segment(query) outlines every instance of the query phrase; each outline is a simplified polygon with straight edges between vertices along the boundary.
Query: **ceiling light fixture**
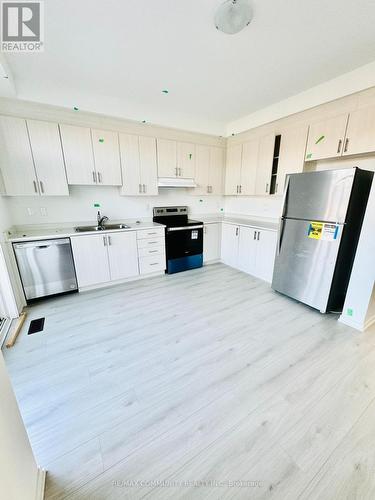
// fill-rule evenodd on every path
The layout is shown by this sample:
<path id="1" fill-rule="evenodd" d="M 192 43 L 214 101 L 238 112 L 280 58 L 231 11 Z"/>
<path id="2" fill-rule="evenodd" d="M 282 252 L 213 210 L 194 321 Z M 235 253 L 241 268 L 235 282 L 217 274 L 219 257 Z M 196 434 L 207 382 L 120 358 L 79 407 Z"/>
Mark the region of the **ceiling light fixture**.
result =
<path id="1" fill-rule="evenodd" d="M 236 34 L 249 25 L 252 19 L 253 15 L 252 9 L 249 0 L 227 0 L 219 6 L 215 15 L 215 25 L 217 29 L 227 34 Z"/>

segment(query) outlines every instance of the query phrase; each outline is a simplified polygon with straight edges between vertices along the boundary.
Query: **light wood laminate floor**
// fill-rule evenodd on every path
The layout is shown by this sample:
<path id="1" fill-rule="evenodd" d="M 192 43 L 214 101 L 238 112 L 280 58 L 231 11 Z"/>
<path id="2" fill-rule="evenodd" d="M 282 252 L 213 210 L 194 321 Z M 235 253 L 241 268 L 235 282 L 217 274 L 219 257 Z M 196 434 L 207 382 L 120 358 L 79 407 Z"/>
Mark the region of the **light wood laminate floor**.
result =
<path id="1" fill-rule="evenodd" d="M 268 284 L 221 264 L 216 264 L 201 269 L 169 276 L 162 276 L 78 295 L 60 297 L 31 307 L 27 321 L 16 347 L 4 353 L 20 407 L 38 463 L 48 470 L 46 499 L 181 499 L 231 498 L 240 499 L 375 499 L 375 329 L 361 334 L 337 322 L 337 315 L 324 315 L 272 291 Z M 45 332 L 26 336 L 31 318 L 46 317 Z"/>

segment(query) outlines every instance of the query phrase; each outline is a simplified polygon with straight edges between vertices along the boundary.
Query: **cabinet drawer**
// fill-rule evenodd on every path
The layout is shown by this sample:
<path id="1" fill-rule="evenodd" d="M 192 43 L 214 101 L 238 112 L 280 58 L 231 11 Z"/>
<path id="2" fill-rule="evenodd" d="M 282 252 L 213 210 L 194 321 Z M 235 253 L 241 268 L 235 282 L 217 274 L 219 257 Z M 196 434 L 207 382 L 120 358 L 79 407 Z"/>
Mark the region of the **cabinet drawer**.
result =
<path id="1" fill-rule="evenodd" d="M 159 238 L 164 237 L 164 233 L 165 233 L 163 226 L 162 228 L 157 228 L 146 230 L 137 231 L 137 238 L 138 240 L 150 238 Z"/>
<path id="2" fill-rule="evenodd" d="M 155 247 L 157 246 L 153 246 L 149 248 L 138 248 L 138 254 L 139 258 L 144 257 L 149 257 L 154 256 L 165 255 L 165 247 L 163 246 Z"/>
<path id="3" fill-rule="evenodd" d="M 154 237 L 156 238 L 152 238 L 140 240 L 137 241 L 138 249 L 156 247 L 164 246 L 165 244 L 165 239 L 164 237 L 160 238 L 158 237 Z"/>
<path id="4" fill-rule="evenodd" d="M 164 271 L 166 269 L 166 265 L 165 254 L 158 255 L 149 257 L 143 257 L 139 258 L 139 269 L 141 275 L 152 273 L 160 271 Z"/>

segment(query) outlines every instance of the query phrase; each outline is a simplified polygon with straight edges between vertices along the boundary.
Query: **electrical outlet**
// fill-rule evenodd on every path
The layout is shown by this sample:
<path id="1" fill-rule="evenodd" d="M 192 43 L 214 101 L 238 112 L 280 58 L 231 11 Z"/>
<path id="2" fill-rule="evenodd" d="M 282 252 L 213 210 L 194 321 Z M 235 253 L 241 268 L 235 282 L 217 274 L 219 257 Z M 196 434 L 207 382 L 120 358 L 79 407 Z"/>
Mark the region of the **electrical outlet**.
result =
<path id="1" fill-rule="evenodd" d="M 27 214 L 30 216 L 34 216 L 35 214 L 35 213 L 34 209 L 33 209 L 29 207 L 28 209 L 27 207 Z"/>
<path id="2" fill-rule="evenodd" d="M 45 207 L 40 207 L 40 212 L 41 216 L 46 217 L 48 215 L 47 208 Z"/>

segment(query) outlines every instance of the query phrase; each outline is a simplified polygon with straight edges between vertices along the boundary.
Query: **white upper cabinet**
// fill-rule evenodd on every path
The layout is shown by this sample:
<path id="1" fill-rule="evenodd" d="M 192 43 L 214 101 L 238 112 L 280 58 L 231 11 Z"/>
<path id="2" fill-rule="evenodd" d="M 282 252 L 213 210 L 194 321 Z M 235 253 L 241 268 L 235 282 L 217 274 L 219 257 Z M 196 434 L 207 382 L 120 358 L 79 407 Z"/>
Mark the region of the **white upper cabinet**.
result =
<path id="1" fill-rule="evenodd" d="M 344 143 L 345 135 L 348 119 L 348 114 L 343 114 L 310 125 L 306 150 L 305 161 L 311 161 L 336 157 L 341 156 L 345 148 Z"/>
<path id="2" fill-rule="evenodd" d="M 38 195 L 39 191 L 26 123 L 24 119 L 0 116 L 0 167 L 2 174 L 5 190 L 5 194 L 13 196 L 22 195 Z"/>
<path id="3" fill-rule="evenodd" d="M 68 184 L 75 185 L 96 185 L 96 177 L 90 128 L 59 124 L 67 174 Z"/>
<path id="4" fill-rule="evenodd" d="M 157 139 L 158 177 L 181 178 L 186 178 L 193 179 L 195 176 L 195 144 L 190 143 L 178 142 L 172 140 L 162 139 Z"/>
<path id="5" fill-rule="evenodd" d="M 202 145 L 196 145 L 196 160 L 195 169 L 196 167 L 195 179 L 198 187 L 194 189 L 194 194 L 219 195 L 223 193 L 224 161 L 224 149 L 217 147 L 213 147 Z"/>
<path id="6" fill-rule="evenodd" d="M 68 180 L 68 184 L 77 185 L 97 185 L 118 186 L 122 185 L 120 157 L 118 138 L 118 132 L 98 130 L 91 130 L 88 128 L 69 125 L 60 125 L 61 138 L 62 142 Z"/>
<path id="7" fill-rule="evenodd" d="M 256 190 L 256 180 L 258 160 L 259 148 L 259 139 L 255 139 L 242 144 L 242 153 L 241 170 L 240 181 L 239 194 L 246 195 L 254 195 Z"/>
<path id="8" fill-rule="evenodd" d="M 190 143 L 178 142 L 177 145 L 177 176 L 183 178 L 195 178 L 195 144 Z"/>
<path id="9" fill-rule="evenodd" d="M 241 172 L 242 150 L 242 144 L 237 144 L 228 146 L 227 150 L 226 161 L 225 184 L 225 195 L 235 195 L 239 194 L 239 188 L 241 181 Z"/>
<path id="10" fill-rule="evenodd" d="M 157 139 L 157 149 L 158 171 L 158 177 L 177 177 L 177 144 L 175 141 L 163 139 Z"/>
<path id="11" fill-rule="evenodd" d="M 123 184 L 121 193 L 125 195 L 158 195 L 157 176 L 156 142 L 155 138 L 131 135 L 127 134 L 119 134 Z"/>
<path id="12" fill-rule="evenodd" d="M 121 186 L 122 184 L 119 143 L 118 133 L 110 131 L 91 129 L 94 160 L 97 178 L 97 183 L 100 185 L 113 186 Z"/>
<path id="13" fill-rule="evenodd" d="M 283 131 L 281 134 L 281 140 L 277 172 L 277 177 L 275 189 L 275 194 L 282 195 L 284 190 L 286 174 L 299 173 L 303 171 L 306 145 L 308 129 L 308 125 L 301 125 Z"/>
<path id="14" fill-rule="evenodd" d="M 255 195 L 266 195 L 270 194 L 271 188 L 271 178 L 273 161 L 275 142 L 275 134 L 273 133 L 265 136 L 260 139 L 259 146 L 258 164 L 257 167 L 256 180 Z"/>
<path id="15" fill-rule="evenodd" d="M 210 158 L 209 179 L 208 188 L 209 194 L 216 195 L 222 195 L 223 193 L 224 167 L 225 169 L 225 152 L 223 148 L 217 147 L 210 147 Z"/>
<path id="16" fill-rule="evenodd" d="M 375 105 L 350 113 L 348 123 L 345 142 L 343 148 L 343 154 L 344 156 L 348 155 L 373 152 L 375 151 Z"/>
<path id="17" fill-rule="evenodd" d="M 40 121 L 27 120 L 27 124 L 37 177 L 39 191 L 42 196 L 54 196 L 69 195 L 68 187 L 63 156 L 58 126 L 56 123 L 52 123 Z"/>

